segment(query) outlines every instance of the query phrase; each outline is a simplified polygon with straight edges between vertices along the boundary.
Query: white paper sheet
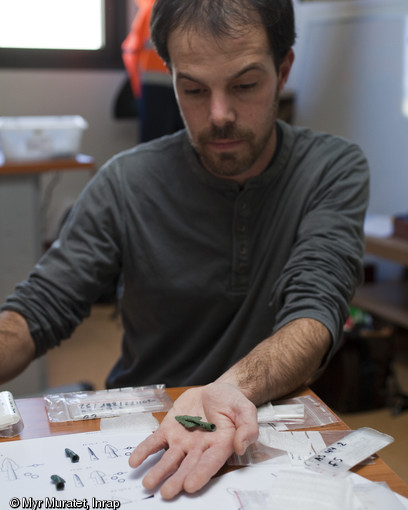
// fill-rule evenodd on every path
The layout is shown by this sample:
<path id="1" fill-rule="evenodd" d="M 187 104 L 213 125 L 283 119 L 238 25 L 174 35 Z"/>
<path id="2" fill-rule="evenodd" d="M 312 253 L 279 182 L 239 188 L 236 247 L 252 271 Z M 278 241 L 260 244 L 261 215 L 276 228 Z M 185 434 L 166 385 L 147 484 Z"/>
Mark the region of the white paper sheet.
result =
<path id="1" fill-rule="evenodd" d="M 135 446 L 143 440 L 147 434 L 108 434 L 100 432 L 83 433 L 0 443 L 0 509 L 18 508 L 14 498 L 18 498 L 20 504 L 19 508 L 52 508 L 53 500 L 72 502 L 78 506 L 67 506 L 67 508 L 97 508 L 96 500 L 121 503 L 117 508 L 159 508 L 166 503 L 157 491 L 153 492 L 146 491 L 141 484 L 142 478 L 160 454 L 158 454 L 135 470 L 129 467 L 128 459 Z M 177 499 L 177 509 L 191 509 L 191 497 L 184 495 Z M 55 473 L 66 481 L 64 490 L 58 491 L 50 478 Z M 80 456 L 79 463 L 73 463 L 65 454 L 65 448 L 69 448 Z M 195 504 L 197 509 L 201 510 L 200 499 Z M 88 506 L 79 506 L 86 500 Z M 113 505 L 104 508 L 115 508 Z"/>
<path id="2" fill-rule="evenodd" d="M 71 505 L 63 508 L 97 508 L 97 502 L 105 503 L 104 508 L 139 509 L 159 509 L 171 507 L 177 510 L 206 510 L 210 508 L 228 510 L 269 510 L 269 501 L 283 501 L 285 510 L 299 509 L 304 510 L 344 510 L 345 506 L 335 507 L 338 494 L 347 495 L 351 504 L 346 510 L 375 510 L 380 509 L 395 510 L 408 509 L 408 500 L 353 473 L 341 480 L 326 478 L 305 468 L 287 465 L 259 465 L 255 468 L 243 468 L 214 479 L 200 492 L 192 496 L 183 494 L 170 502 L 164 501 L 157 490 L 152 492 L 146 491 L 141 484 L 143 476 L 158 458 L 159 453 L 136 470 L 129 468 L 128 459 L 133 448 L 144 439 L 145 434 L 120 434 L 97 432 L 57 436 L 45 438 L 6 442 L 0 444 L 0 509 L 16 508 L 17 500 L 20 508 L 61 508 L 54 503 L 65 502 Z M 352 496 L 359 493 L 350 492 L 350 482 L 365 486 L 359 489 L 367 506 L 355 506 Z M 63 491 L 57 491 L 50 478 L 53 473 L 63 478 L 66 483 Z M 65 455 L 65 448 L 69 448 L 80 456 L 79 463 L 73 463 Z M 239 492 L 248 500 L 246 508 L 239 505 Z M 320 495 L 320 500 L 313 499 L 315 493 Z M 334 497 L 323 497 L 330 492 Z M 372 506 L 380 503 L 385 506 Z M 290 495 L 292 502 L 287 500 Z"/>
<path id="3" fill-rule="evenodd" d="M 225 510 L 273 510 L 277 508 L 287 510 L 383 510 L 397 510 L 408 509 L 408 500 L 386 488 L 353 473 L 342 479 L 333 479 L 313 472 L 302 467 L 296 467 L 273 465 L 267 465 L 243 468 L 212 480 L 203 494 L 207 508 L 221 508 Z M 339 500 L 340 491 L 344 491 L 344 498 Z M 364 498 L 358 497 L 364 492 Z M 349 493 L 352 488 L 353 494 Z M 292 502 L 289 497 L 293 496 Z"/>

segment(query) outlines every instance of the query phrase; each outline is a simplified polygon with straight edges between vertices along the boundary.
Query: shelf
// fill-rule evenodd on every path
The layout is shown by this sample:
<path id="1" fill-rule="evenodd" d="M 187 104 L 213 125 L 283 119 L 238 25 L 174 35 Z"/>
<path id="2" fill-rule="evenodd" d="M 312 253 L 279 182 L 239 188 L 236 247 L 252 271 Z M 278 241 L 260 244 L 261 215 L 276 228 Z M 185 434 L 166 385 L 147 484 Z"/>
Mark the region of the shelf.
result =
<path id="1" fill-rule="evenodd" d="M 390 281 L 382 283 L 368 283 L 358 289 L 351 305 L 361 308 L 378 317 L 393 323 L 394 324 L 408 329 L 408 282 L 400 281 Z"/>
<path id="2" fill-rule="evenodd" d="M 366 253 L 374 255 L 383 258 L 408 266 L 408 241 L 406 240 L 394 237 L 381 238 L 381 237 L 366 236 L 365 242 L 366 244 Z"/>
<path id="3" fill-rule="evenodd" d="M 4 161 L 3 157 L 0 158 L 0 175 L 8 175 L 8 176 L 20 174 L 37 174 L 50 171 L 73 170 L 81 170 L 88 169 L 93 170 L 94 166 L 94 159 L 90 156 L 82 154 L 79 154 L 74 157 L 69 159 L 57 158 L 45 160 L 31 161 Z"/>

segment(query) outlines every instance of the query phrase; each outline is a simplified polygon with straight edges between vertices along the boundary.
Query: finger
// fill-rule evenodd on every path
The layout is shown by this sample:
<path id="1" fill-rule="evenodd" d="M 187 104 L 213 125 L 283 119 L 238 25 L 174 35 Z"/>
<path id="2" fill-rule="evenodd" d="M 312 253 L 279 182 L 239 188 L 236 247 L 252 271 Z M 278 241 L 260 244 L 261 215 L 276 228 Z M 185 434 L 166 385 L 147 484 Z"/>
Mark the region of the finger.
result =
<path id="1" fill-rule="evenodd" d="M 148 473 L 143 479 L 142 483 L 145 488 L 150 490 L 154 488 L 171 475 L 178 469 L 184 458 L 185 454 L 183 450 L 179 448 L 172 447 L 164 453 L 162 457 Z"/>
<path id="2" fill-rule="evenodd" d="M 190 466 L 190 469 L 185 478 L 184 485 L 183 487 L 186 492 L 193 493 L 201 489 L 223 466 L 232 453 L 231 448 L 229 447 L 223 447 L 218 442 L 203 452 L 199 460 L 194 467 Z"/>
<path id="3" fill-rule="evenodd" d="M 140 466 L 143 462 L 145 460 L 151 455 L 158 452 L 163 449 L 167 448 L 167 442 L 161 434 L 159 430 L 151 435 L 139 444 L 133 451 L 129 459 L 129 465 L 133 468 Z"/>
<path id="4" fill-rule="evenodd" d="M 181 492 L 185 486 L 185 481 L 191 471 L 195 469 L 201 458 L 202 454 L 202 450 L 191 450 L 180 464 L 177 470 L 165 481 L 160 490 L 161 494 L 164 499 L 171 499 Z"/>

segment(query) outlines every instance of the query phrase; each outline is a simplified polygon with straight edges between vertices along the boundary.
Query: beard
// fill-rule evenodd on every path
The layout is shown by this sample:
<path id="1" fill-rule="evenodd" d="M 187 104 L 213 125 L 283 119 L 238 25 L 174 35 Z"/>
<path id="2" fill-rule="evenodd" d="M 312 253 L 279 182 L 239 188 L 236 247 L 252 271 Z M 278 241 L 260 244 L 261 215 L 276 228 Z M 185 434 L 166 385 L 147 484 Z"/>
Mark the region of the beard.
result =
<path id="1" fill-rule="evenodd" d="M 199 157 L 201 162 L 206 170 L 215 175 L 221 177 L 229 177 L 240 176 L 249 170 L 258 159 L 272 139 L 275 127 L 275 121 L 277 116 L 278 98 L 276 94 L 274 103 L 271 108 L 270 116 L 264 125 L 261 135 L 257 137 L 255 133 L 250 129 L 240 127 L 234 123 L 228 123 L 222 127 L 212 125 L 206 129 L 200 132 L 195 141 L 190 134 L 190 140 Z M 214 142 L 224 140 L 236 140 L 240 142 L 240 146 L 236 151 L 230 150 L 224 152 L 218 151 L 212 151 L 208 144 Z"/>
<path id="2" fill-rule="evenodd" d="M 203 165 L 207 170 L 215 175 L 222 177 L 229 177 L 238 176 L 246 172 L 254 163 L 269 139 L 270 134 L 266 135 L 264 139 L 257 141 L 253 132 L 249 130 L 243 130 L 230 123 L 223 127 L 212 126 L 199 135 L 195 147 Z M 239 140 L 241 145 L 240 149 L 236 151 L 214 152 L 209 149 L 207 144 L 213 142 L 226 139 L 235 140 Z"/>

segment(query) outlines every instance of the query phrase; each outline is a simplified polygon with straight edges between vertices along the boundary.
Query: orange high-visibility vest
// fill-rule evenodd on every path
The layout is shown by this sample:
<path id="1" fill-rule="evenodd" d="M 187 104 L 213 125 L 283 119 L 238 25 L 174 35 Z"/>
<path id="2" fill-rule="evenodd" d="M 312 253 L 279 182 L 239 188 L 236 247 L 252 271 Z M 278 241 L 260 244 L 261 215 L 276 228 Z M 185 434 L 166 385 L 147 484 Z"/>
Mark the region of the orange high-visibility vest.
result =
<path id="1" fill-rule="evenodd" d="M 149 27 L 151 12 L 153 6 L 154 0 L 134 0 L 138 6 L 138 11 L 132 24 L 130 32 L 122 44 L 122 58 L 129 77 L 133 93 L 138 98 L 141 94 L 141 76 L 151 73 L 161 74 L 168 77 L 168 70 L 163 61 L 158 55 L 152 44 L 150 37 L 150 31 Z"/>

